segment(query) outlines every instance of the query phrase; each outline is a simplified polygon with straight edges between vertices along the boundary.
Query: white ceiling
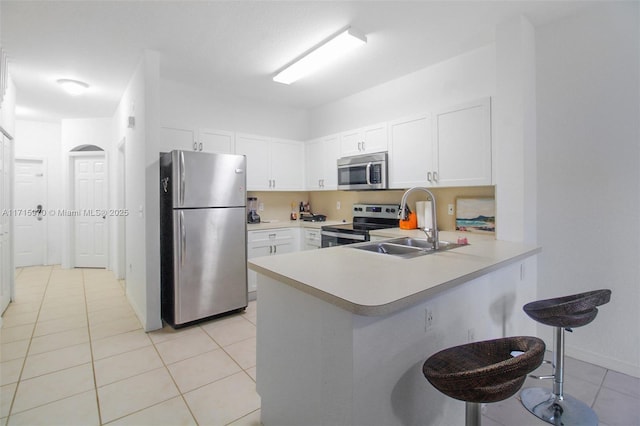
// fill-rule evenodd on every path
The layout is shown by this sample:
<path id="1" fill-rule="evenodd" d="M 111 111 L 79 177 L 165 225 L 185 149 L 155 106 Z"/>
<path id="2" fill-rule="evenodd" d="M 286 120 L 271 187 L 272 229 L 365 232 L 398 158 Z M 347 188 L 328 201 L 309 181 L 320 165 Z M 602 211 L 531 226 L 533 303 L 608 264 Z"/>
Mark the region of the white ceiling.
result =
<path id="1" fill-rule="evenodd" d="M 1 43 L 9 56 L 12 76 L 17 88 L 17 118 L 49 121 L 64 118 L 102 117 L 111 116 L 145 48 L 159 51 L 161 60 L 161 77 L 191 84 L 213 92 L 297 108 L 310 109 L 409 73 L 494 41 L 495 25 L 523 13 L 537 26 L 571 14 L 593 3 L 582 1 L 357 1 L 353 2 L 305 1 L 51 1 L 14 1 L 0 0 Z M 367 34 L 368 44 L 349 57 L 315 75 L 288 86 L 273 82 L 272 77 L 277 70 L 321 40 L 348 24 Z M 74 99 L 61 91 L 54 81 L 59 78 L 79 79 L 91 84 L 91 92 Z"/>

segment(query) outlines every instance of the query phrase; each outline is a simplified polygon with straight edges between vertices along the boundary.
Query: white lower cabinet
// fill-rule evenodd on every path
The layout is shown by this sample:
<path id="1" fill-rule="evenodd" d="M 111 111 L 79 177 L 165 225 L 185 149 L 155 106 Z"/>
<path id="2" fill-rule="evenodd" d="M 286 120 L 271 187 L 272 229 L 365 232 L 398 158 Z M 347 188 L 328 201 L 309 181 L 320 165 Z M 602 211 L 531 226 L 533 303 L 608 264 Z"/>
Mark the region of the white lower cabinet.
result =
<path id="1" fill-rule="evenodd" d="M 299 229 L 289 228 L 255 231 L 248 231 L 247 259 L 258 257 L 290 253 L 298 250 L 299 242 Z M 256 291 L 257 273 L 249 269 L 248 272 L 248 289 L 249 293 Z"/>
<path id="2" fill-rule="evenodd" d="M 302 250 L 312 250 L 321 248 L 321 229 L 310 229 L 306 228 L 302 231 L 304 231 L 304 238 L 302 244 Z"/>

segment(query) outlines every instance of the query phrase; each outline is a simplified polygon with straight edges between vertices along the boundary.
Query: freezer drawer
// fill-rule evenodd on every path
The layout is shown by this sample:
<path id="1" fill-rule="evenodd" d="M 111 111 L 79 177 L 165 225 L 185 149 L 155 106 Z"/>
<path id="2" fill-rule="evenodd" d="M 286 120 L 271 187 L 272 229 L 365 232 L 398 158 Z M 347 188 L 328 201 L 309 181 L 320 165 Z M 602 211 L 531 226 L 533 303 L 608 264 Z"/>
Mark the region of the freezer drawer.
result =
<path id="1" fill-rule="evenodd" d="M 173 275 L 170 287 L 164 289 L 163 309 L 173 311 L 163 313 L 164 320 L 176 326 L 234 310 L 247 307 L 246 234 L 245 208 L 177 209 L 173 211 Z"/>

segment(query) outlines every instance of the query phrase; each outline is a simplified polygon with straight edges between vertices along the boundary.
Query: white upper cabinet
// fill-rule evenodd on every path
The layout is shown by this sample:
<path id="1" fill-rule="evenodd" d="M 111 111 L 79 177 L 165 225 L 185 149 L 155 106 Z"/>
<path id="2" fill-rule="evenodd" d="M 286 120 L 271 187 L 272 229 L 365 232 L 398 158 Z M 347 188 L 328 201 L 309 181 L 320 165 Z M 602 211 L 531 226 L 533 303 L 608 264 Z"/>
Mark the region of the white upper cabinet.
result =
<path id="1" fill-rule="evenodd" d="M 273 183 L 273 189 L 278 190 L 300 190 L 304 189 L 304 165 L 305 161 L 304 152 L 304 144 L 298 141 L 276 139 L 272 139 L 270 144 L 271 146 L 271 176 Z"/>
<path id="2" fill-rule="evenodd" d="M 247 156 L 247 190 L 302 190 L 304 186 L 304 146 L 301 142 L 276 139 L 256 135 L 236 134 L 236 153 Z"/>
<path id="3" fill-rule="evenodd" d="M 234 153 L 234 133 L 222 130 L 208 129 L 194 129 L 174 127 L 161 127 L 159 152 L 169 152 L 173 150 L 179 150 L 196 151 L 214 153 Z"/>
<path id="4" fill-rule="evenodd" d="M 432 185 L 443 186 L 479 186 L 492 184 L 491 119 L 491 106 L 490 97 L 437 111 L 433 116 L 434 146 L 434 158 L 436 162 L 433 167 Z"/>
<path id="5" fill-rule="evenodd" d="M 432 169 L 433 157 L 431 114 L 425 113 L 389 122 L 389 187 L 402 189 L 417 186 L 424 186 L 428 184 L 427 175 Z"/>
<path id="6" fill-rule="evenodd" d="M 161 127 L 160 132 L 160 141 L 159 152 L 169 152 L 173 150 L 194 150 L 194 146 L 196 139 L 196 134 L 194 129 L 171 127 Z"/>
<path id="7" fill-rule="evenodd" d="M 220 153 L 233 154 L 235 151 L 235 134 L 232 132 L 213 129 L 199 129 L 197 144 L 193 146 L 196 147 L 198 151 L 213 153 Z"/>
<path id="8" fill-rule="evenodd" d="M 340 137 L 337 135 L 332 135 L 307 142 L 305 148 L 305 163 L 306 185 L 306 190 L 337 190 L 337 160 L 340 156 Z"/>
<path id="9" fill-rule="evenodd" d="M 389 188 L 406 188 L 414 186 L 443 187 L 492 185 L 491 125 L 490 98 L 483 98 L 476 101 L 441 109 L 432 114 L 422 114 L 401 119 L 389 123 Z"/>
<path id="10" fill-rule="evenodd" d="M 370 153 L 387 151 L 388 147 L 387 122 L 345 132 L 340 135 L 340 148 L 341 156 L 349 156 Z"/>

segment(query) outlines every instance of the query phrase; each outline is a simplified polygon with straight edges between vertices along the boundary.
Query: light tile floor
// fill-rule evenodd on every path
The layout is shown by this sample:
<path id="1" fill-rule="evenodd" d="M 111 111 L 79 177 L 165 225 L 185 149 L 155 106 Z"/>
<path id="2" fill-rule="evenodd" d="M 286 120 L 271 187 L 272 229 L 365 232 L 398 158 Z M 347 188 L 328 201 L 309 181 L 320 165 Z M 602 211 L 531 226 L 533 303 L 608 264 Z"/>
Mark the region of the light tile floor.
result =
<path id="1" fill-rule="evenodd" d="M 16 271 L 16 300 L 5 312 L 0 333 L 0 425 L 234 425 L 260 425 L 260 401 L 255 384 L 256 303 L 252 301 L 244 313 L 226 317 L 176 331 L 169 328 L 146 334 L 125 296 L 123 285 L 108 271 L 96 269 L 78 269 L 68 270 L 47 266 L 23 268 Z"/>
<path id="2" fill-rule="evenodd" d="M 256 302 L 251 302 L 246 312 L 211 321 L 177 331 L 167 328 L 151 333 L 144 333 L 124 294 L 123 285 L 108 271 L 92 269 L 67 270 L 48 266 L 17 269 L 16 300 L 5 312 L 0 337 L 0 425 L 235 425 L 260 425 L 260 399 L 255 389 Z M 565 391 L 593 406 L 603 426 L 640 426 L 640 380 L 597 366 L 568 358 Z M 521 405 L 517 395 L 508 400 L 483 407 L 483 426 L 541 426 L 546 424 L 532 416 Z M 528 379 L 525 386 L 537 386 L 541 383 Z"/>

